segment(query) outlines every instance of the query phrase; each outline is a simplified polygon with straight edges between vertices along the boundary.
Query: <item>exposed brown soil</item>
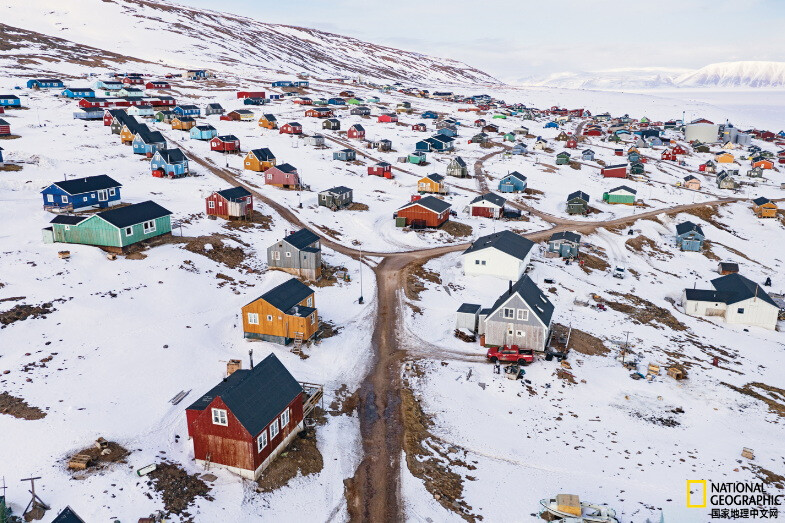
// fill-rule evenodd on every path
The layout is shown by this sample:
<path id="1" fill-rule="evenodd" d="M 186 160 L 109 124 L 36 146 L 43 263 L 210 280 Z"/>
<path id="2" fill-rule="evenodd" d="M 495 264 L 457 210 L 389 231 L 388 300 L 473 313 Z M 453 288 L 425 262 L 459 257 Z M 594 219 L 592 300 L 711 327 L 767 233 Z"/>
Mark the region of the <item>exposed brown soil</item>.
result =
<path id="1" fill-rule="evenodd" d="M 438 285 L 442 283 L 439 274 L 424 268 L 424 262 L 413 264 L 406 268 L 406 284 L 404 291 L 407 298 L 411 300 L 419 301 L 421 292 L 427 288 L 424 282 L 430 282 Z"/>
<path id="2" fill-rule="evenodd" d="M 304 477 L 321 472 L 324 465 L 323 458 L 317 446 L 315 431 L 311 429 L 304 431 L 294 439 L 290 445 L 274 460 L 257 481 L 257 492 L 271 492 L 288 484 L 291 480 L 299 475 Z"/>
<path id="3" fill-rule="evenodd" d="M 651 325 L 660 328 L 668 328 L 677 331 L 682 331 L 687 330 L 686 326 L 675 318 L 669 310 L 658 306 L 647 300 L 629 293 L 624 294 L 614 291 L 608 291 L 611 295 L 623 298 L 632 304 L 605 300 L 605 304 L 612 309 L 625 314 L 636 324 L 640 324 Z"/>
<path id="4" fill-rule="evenodd" d="M 555 375 L 560 379 L 566 382 L 571 385 L 577 384 L 575 377 L 571 372 L 563 368 L 557 368 L 555 371 Z"/>
<path id="5" fill-rule="evenodd" d="M 4 391 L 0 395 L 0 414 L 5 414 L 10 415 L 16 418 L 28 420 L 36 420 L 44 418 L 47 413 L 37 407 L 28 405 L 24 399 L 13 396 Z"/>
<path id="6" fill-rule="evenodd" d="M 9 325 L 18 321 L 23 321 L 29 318 L 42 318 L 55 311 L 52 302 L 48 302 L 37 306 L 24 304 L 20 304 L 15 306 L 9 310 L 4 312 L 0 312 L 0 329 L 4 328 Z"/>
<path id="7" fill-rule="evenodd" d="M 9 171 L 7 172 L 15 171 L 19 171 L 23 170 L 23 166 L 22 165 L 12 164 L 6 164 L 2 166 L 0 166 L 0 171 Z"/>
<path id="8" fill-rule="evenodd" d="M 328 321 L 320 321 L 320 331 L 321 329 L 320 339 L 325 339 L 330 338 L 337 335 L 341 331 L 343 327 L 337 326 L 333 323 Z"/>
<path id="9" fill-rule="evenodd" d="M 582 166 L 580 165 L 582 164 L 576 161 L 571 161 L 569 164 L 570 167 L 575 170 L 580 170 Z"/>
<path id="10" fill-rule="evenodd" d="M 708 240 L 704 240 L 702 254 L 711 260 L 719 261 L 721 258 L 713 252 L 713 246 L 712 242 Z"/>
<path id="11" fill-rule="evenodd" d="M 346 384 L 342 384 L 335 392 L 333 401 L 330 403 L 328 413 L 333 416 L 338 415 L 346 415 L 350 414 L 356 410 L 358 406 L 359 398 L 357 392 L 350 394 Z"/>
<path id="12" fill-rule="evenodd" d="M 346 208 L 347 210 L 354 211 L 365 211 L 369 210 L 369 206 L 365 204 L 357 202 L 353 202 L 348 206 Z"/>
<path id="13" fill-rule="evenodd" d="M 781 490 L 785 489 L 785 476 L 771 471 L 755 464 L 751 464 L 752 470 L 758 478 L 765 484 Z"/>
<path id="14" fill-rule="evenodd" d="M 575 328 L 572 328 L 569 340 L 569 349 L 587 355 L 594 355 L 603 356 L 609 354 L 610 350 L 605 345 L 603 340 L 597 337 Z M 565 325 L 560 327 L 564 329 L 568 329 Z"/>
<path id="15" fill-rule="evenodd" d="M 341 237 L 341 233 L 337 231 L 326 226 L 316 225 L 316 227 L 329 237 L 335 240 L 340 240 Z"/>
<path id="16" fill-rule="evenodd" d="M 151 479 L 146 483 L 160 494 L 163 500 L 165 510 L 170 514 L 177 514 L 184 518 L 193 516 L 186 510 L 198 496 L 211 502 L 213 498 L 209 495 L 210 487 L 195 474 L 190 475 L 177 464 L 168 462 L 158 463 L 156 469 L 147 476 Z"/>
<path id="17" fill-rule="evenodd" d="M 241 220 L 235 219 L 226 221 L 224 227 L 228 229 L 245 229 L 257 227 L 266 230 L 271 230 L 271 224 L 273 220 L 271 216 L 263 214 L 257 210 L 254 210 L 248 220 Z"/>
<path id="18" fill-rule="evenodd" d="M 648 252 L 648 254 L 653 255 L 661 259 L 668 259 L 673 257 L 673 254 L 660 248 L 652 239 L 642 235 L 639 235 L 635 237 L 626 240 L 625 245 L 630 249 L 637 252 Z"/>
<path id="19" fill-rule="evenodd" d="M 737 387 L 728 383 L 722 382 L 722 384 L 738 392 L 766 403 L 772 413 L 779 415 L 781 417 L 785 417 L 785 390 L 759 382 L 752 382 L 747 384 L 742 387 Z"/>
<path id="20" fill-rule="evenodd" d="M 726 232 L 733 233 L 733 230 L 718 220 L 719 211 L 717 206 L 711 206 L 707 205 L 686 210 L 683 212 L 695 216 L 708 223 Z"/>
<path id="21" fill-rule="evenodd" d="M 11 135 L 4 135 L 0 136 L 0 140 L 11 140 L 21 138 L 21 136 L 17 135 L 9 134 Z"/>
<path id="22" fill-rule="evenodd" d="M 185 238 L 186 243 L 184 248 L 189 251 L 206 257 L 214 261 L 225 265 L 231 268 L 242 268 L 249 269 L 245 263 L 246 259 L 249 255 L 246 249 L 242 247 L 234 247 L 224 244 L 223 240 L 230 237 L 220 234 L 213 234 L 208 236 Z M 235 237 L 231 239 L 238 241 Z M 249 247 L 244 243 L 244 247 Z M 209 243 L 210 247 L 206 247 Z"/>
<path id="23" fill-rule="evenodd" d="M 454 237 L 458 238 L 462 238 L 466 237 L 471 236 L 473 229 L 471 226 L 463 223 L 452 220 L 448 220 L 445 224 L 442 225 L 441 229 L 449 234 Z"/>
<path id="24" fill-rule="evenodd" d="M 87 470 L 91 468 L 98 468 L 108 463 L 126 463 L 125 459 L 130 453 L 129 451 L 117 443 L 109 441 L 106 448 L 109 452 L 104 455 L 103 450 L 94 444 L 74 454 L 75 455 L 85 455 L 90 456 L 90 461 Z M 82 473 L 83 471 L 78 471 Z"/>
<path id="25" fill-rule="evenodd" d="M 608 262 L 604 259 L 595 254 L 587 253 L 580 253 L 579 257 L 582 262 L 581 268 L 588 274 L 593 270 L 606 271 L 610 266 Z"/>

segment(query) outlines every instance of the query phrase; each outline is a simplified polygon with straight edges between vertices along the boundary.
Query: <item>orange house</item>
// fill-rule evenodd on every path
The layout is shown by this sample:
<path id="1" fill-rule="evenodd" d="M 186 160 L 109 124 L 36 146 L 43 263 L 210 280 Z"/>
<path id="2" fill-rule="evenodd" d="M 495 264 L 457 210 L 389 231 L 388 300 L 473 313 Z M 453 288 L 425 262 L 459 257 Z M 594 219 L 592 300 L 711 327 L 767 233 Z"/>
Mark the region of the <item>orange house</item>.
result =
<path id="1" fill-rule="evenodd" d="M 753 162 L 751 167 L 759 167 L 762 169 L 773 169 L 774 165 L 772 161 L 764 159 L 763 159 Z"/>
<path id="2" fill-rule="evenodd" d="M 716 162 L 721 163 L 734 163 L 735 159 L 733 155 L 729 153 L 719 153 L 721 154 L 717 154 L 715 158 Z"/>
<path id="3" fill-rule="evenodd" d="M 187 131 L 196 125 L 196 121 L 190 117 L 175 117 L 171 122 L 171 128 L 174 130 L 178 130 Z"/>
<path id="4" fill-rule="evenodd" d="M 121 143 L 125 145 L 131 145 L 135 137 L 136 132 L 131 130 L 128 125 L 124 125 L 120 133 Z"/>
<path id="5" fill-rule="evenodd" d="M 420 179 L 417 183 L 417 191 L 420 193 L 427 193 L 446 194 L 447 192 L 444 180 L 444 176 L 434 173 Z"/>
<path id="6" fill-rule="evenodd" d="M 269 148 L 252 149 L 248 152 L 244 160 L 244 169 L 256 172 L 263 172 L 272 167 L 276 166 L 277 161 L 276 158 Z"/>
<path id="7" fill-rule="evenodd" d="M 763 197 L 760 197 L 753 200 L 753 210 L 758 218 L 773 218 L 777 216 L 778 208 L 776 204 L 767 198 Z"/>
<path id="8" fill-rule="evenodd" d="M 687 189 L 692 190 L 700 190 L 701 186 L 701 181 L 694 176 L 689 175 L 684 178 L 683 186 Z"/>
<path id="9" fill-rule="evenodd" d="M 315 303 L 315 294 L 312 289 L 295 278 L 291 279 L 270 290 L 255 300 L 242 307 L 242 314 L 244 337 L 248 339 L 262 340 L 287 345 L 294 341 L 296 346 L 314 337 L 319 329 L 318 313 Z"/>
<path id="10" fill-rule="evenodd" d="M 277 120 L 275 116 L 271 114 L 265 114 L 259 119 L 258 123 L 260 127 L 268 129 L 277 129 Z"/>

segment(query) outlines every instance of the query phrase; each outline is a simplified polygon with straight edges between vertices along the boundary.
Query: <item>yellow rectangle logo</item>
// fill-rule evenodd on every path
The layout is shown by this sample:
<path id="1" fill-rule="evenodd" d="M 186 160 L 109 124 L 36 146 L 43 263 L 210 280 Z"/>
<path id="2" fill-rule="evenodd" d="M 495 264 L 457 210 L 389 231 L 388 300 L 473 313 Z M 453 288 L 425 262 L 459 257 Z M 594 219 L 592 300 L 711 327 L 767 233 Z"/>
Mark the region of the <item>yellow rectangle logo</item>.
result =
<path id="1" fill-rule="evenodd" d="M 707 480 L 686 480 L 686 506 L 689 508 L 705 508 L 707 505 Z M 700 504 L 692 504 L 691 502 L 695 496 L 700 496 L 701 502 Z M 691 488 L 694 484 L 696 487 L 696 492 L 691 494 Z"/>

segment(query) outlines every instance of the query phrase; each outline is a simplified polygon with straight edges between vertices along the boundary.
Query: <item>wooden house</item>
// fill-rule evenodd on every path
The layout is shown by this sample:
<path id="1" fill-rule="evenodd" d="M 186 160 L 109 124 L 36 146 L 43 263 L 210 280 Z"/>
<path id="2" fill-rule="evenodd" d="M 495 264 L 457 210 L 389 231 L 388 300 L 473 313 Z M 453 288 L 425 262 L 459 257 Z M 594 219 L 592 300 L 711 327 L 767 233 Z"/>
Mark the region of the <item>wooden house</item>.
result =
<path id="1" fill-rule="evenodd" d="M 752 168 L 747 171 L 747 176 L 750 177 L 755 178 L 759 178 L 763 177 L 763 169 L 759 166 L 757 166 Z"/>
<path id="2" fill-rule="evenodd" d="M 678 161 L 678 157 L 677 156 L 673 151 L 672 149 L 667 149 L 662 151 L 661 156 L 661 160 L 666 161 Z"/>
<path id="3" fill-rule="evenodd" d="M 0 147 L 0 168 L 4 167 L 5 166 L 5 162 L 3 156 L 3 149 L 4 148 Z"/>
<path id="4" fill-rule="evenodd" d="M 220 115 L 220 119 L 226 121 L 251 121 L 255 119 L 255 115 L 252 111 L 245 109 L 238 109 L 229 112 L 221 116 Z"/>
<path id="5" fill-rule="evenodd" d="M 187 116 L 196 117 L 200 116 L 201 111 L 199 107 L 195 105 L 177 105 L 172 109 L 177 116 Z"/>
<path id="6" fill-rule="evenodd" d="M 119 97 L 129 99 L 129 98 L 134 99 L 139 99 L 144 98 L 145 94 L 143 90 L 131 87 L 123 87 L 117 94 Z"/>
<path id="7" fill-rule="evenodd" d="M 265 171 L 265 184 L 279 187 L 287 189 L 300 189 L 302 186 L 300 178 L 296 168 L 288 163 L 284 163 L 270 168 Z"/>
<path id="8" fill-rule="evenodd" d="M 322 124 L 322 129 L 329 130 L 340 130 L 341 126 L 340 120 L 333 118 L 329 118 L 324 120 Z"/>
<path id="9" fill-rule="evenodd" d="M 417 123 L 412 125 L 411 130 L 419 132 L 423 132 L 427 131 L 427 127 L 425 123 Z"/>
<path id="10" fill-rule="evenodd" d="M 402 227 L 409 226 L 413 228 L 421 228 L 428 227 L 435 228 L 440 226 L 449 220 L 451 204 L 433 196 L 426 196 L 424 197 L 413 197 L 412 201 L 404 205 L 398 209 L 394 216 L 396 220 L 396 225 Z"/>
<path id="11" fill-rule="evenodd" d="M 217 136 L 211 139 L 210 142 L 211 151 L 225 152 L 240 152 L 240 141 L 235 135 L 223 135 L 221 136 Z"/>
<path id="12" fill-rule="evenodd" d="M 131 146 L 137 133 L 143 124 L 138 124 L 134 118 L 129 116 L 130 120 L 122 120 L 118 119 L 119 122 L 126 121 L 120 125 L 119 136 L 122 144 Z M 114 131 L 115 124 L 113 122 L 112 130 Z"/>
<path id="13" fill-rule="evenodd" d="M 446 169 L 446 173 L 448 176 L 452 176 L 460 178 L 464 178 L 469 177 L 469 173 L 467 164 L 460 156 L 456 156 L 450 160 Z"/>
<path id="14" fill-rule="evenodd" d="M 319 147 L 325 145 L 325 137 L 320 134 L 316 134 L 309 136 L 305 137 L 304 142 L 308 145 Z"/>
<path id="15" fill-rule="evenodd" d="M 604 193 L 603 194 L 603 201 L 610 204 L 619 204 L 634 205 L 636 199 L 637 191 L 627 186 L 622 185 L 614 188 Z"/>
<path id="16" fill-rule="evenodd" d="M 626 164 L 615 164 L 617 165 L 612 165 L 601 168 L 601 175 L 605 178 L 627 178 L 627 168 Z"/>
<path id="17" fill-rule="evenodd" d="M 61 243 L 82 244 L 98 246 L 110 252 L 124 252 L 131 245 L 159 236 L 171 234 L 171 212 L 151 200 L 127 206 L 115 208 L 90 215 L 73 216 L 69 215 L 58 215 L 50 222 L 51 226 L 43 231 L 45 243 L 57 242 Z"/>
<path id="18" fill-rule="evenodd" d="M 273 130 L 278 128 L 277 123 L 277 118 L 272 114 L 263 114 L 259 119 L 258 123 L 260 127 Z"/>
<path id="19" fill-rule="evenodd" d="M 86 523 L 70 506 L 66 506 L 66 508 L 59 512 L 57 516 L 50 523 Z M 3 506 L 3 511 L 4 509 L 4 499 L 0 495 L 0 502 Z M 3 514 L 5 515 L 4 511 Z"/>
<path id="20" fill-rule="evenodd" d="M 716 173 L 716 165 L 714 161 L 710 160 L 709 160 L 703 164 L 702 163 L 699 167 L 699 171 L 709 173 Z"/>
<path id="21" fill-rule="evenodd" d="M 250 369 L 235 370 L 186 409 L 188 436 L 193 445 L 194 459 L 205 468 L 216 467 L 227 469 L 249 480 L 256 480 L 277 456 L 282 453 L 304 428 L 304 419 L 317 403 L 306 392 L 303 384 L 298 383 L 272 352 L 258 364 Z M 309 391 L 319 390 L 312 387 Z"/>
<path id="22" fill-rule="evenodd" d="M 369 107 L 365 106 L 359 106 L 352 108 L 350 111 L 350 115 L 364 116 L 368 116 L 371 114 L 371 110 Z"/>
<path id="23" fill-rule="evenodd" d="M 344 186 L 339 186 L 319 192 L 318 197 L 318 205 L 330 208 L 334 211 L 347 206 L 353 202 L 353 190 Z"/>
<path id="24" fill-rule="evenodd" d="M 18 96 L 14 95 L 6 95 L 0 94 L 0 107 L 21 107 L 21 100 Z"/>
<path id="25" fill-rule="evenodd" d="M 329 98 L 327 102 L 330 105 L 342 106 L 346 105 L 346 101 L 343 98 L 339 97 L 335 97 L 333 98 Z"/>
<path id="26" fill-rule="evenodd" d="M 245 98 L 243 101 L 243 105 L 248 105 L 257 106 L 266 105 L 269 103 L 269 99 L 263 98 L 252 97 L 250 98 Z"/>
<path id="27" fill-rule="evenodd" d="M 473 136 L 469 141 L 469 143 L 473 143 L 482 144 L 486 143 L 489 139 L 488 135 L 486 133 L 482 132 Z"/>
<path id="28" fill-rule="evenodd" d="M 629 164 L 629 175 L 640 175 L 645 173 L 645 168 L 643 163 L 639 161 L 634 161 Z"/>
<path id="29" fill-rule="evenodd" d="M 104 115 L 104 109 L 96 107 L 97 108 L 89 108 L 79 107 L 78 110 L 73 113 L 73 118 L 88 121 L 102 120 Z"/>
<path id="30" fill-rule="evenodd" d="M 772 161 L 768 159 L 758 159 L 752 163 L 752 167 L 754 168 L 767 169 L 773 169 L 774 165 L 773 161 Z"/>
<path id="31" fill-rule="evenodd" d="M 570 162 L 571 157 L 569 153 L 565 152 L 561 152 L 556 155 L 556 165 L 568 165 Z"/>
<path id="32" fill-rule="evenodd" d="M 714 289 L 703 289 L 689 288 L 685 289 L 682 295 L 682 305 L 686 314 L 699 317 L 722 317 L 726 323 L 760 327 L 772 330 L 776 330 L 779 312 L 779 306 L 758 284 L 739 274 L 730 274 L 710 281 Z"/>
<path id="33" fill-rule="evenodd" d="M 701 181 L 693 175 L 687 175 L 683 180 L 683 187 L 690 190 L 700 190 L 701 186 Z"/>
<path id="34" fill-rule="evenodd" d="M 735 159 L 733 155 L 727 152 L 722 152 L 715 155 L 715 161 L 718 163 L 734 163 Z"/>
<path id="35" fill-rule="evenodd" d="M 753 205 L 752 209 L 758 218 L 777 218 L 778 206 L 768 198 L 763 197 L 759 197 L 753 200 Z"/>
<path id="36" fill-rule="evenodd" d="M 485 119 L 479 118 L 474 121 L 474 126 L 477 127 L 484 127 L 487 123 Z"/>
<path id="37" fill-rule="evenodd" d="M 352 149 L 344 149 L 337 151 L 333 152 L 333 160 L 346 161 L 352 161 L 356 160 L 356 152 Z"/>
<path id="38" fill-rule="evenodd" d="M 170 110 L 160 110 L 155 112 L 154 116 L 154 120 L 157 122 L 170 123 L 176 116 L 174 112 Z"/>
<path id="39" fill-rule="evenodd" d="M 153 177 L 163 177 L 176 178 L 186 176 L 190 173 L 189 168 L 189 163 L 187 158 L 179 148 L 173 149 L 165 149 L 157 151 L 152 157 L 150 165 Z"/>
<path id="40" fill-rule="evenodd" d="M 217 136 L 217 131 L 212 125 L 208 124 L 202 124 L 194 126 L 190 130 L 190 138 L 193 139 L 205 141 L 208 141 Z"/>
<path id="41" fill-rule="evenodd" d="M 216 115 L 220 115 L 224 114 L 225 110 L 220 103 L 208 103 L 205 107 L 205 116 Z"/>
<path id="42" fill-rule="evenodd" d="M 454 140 L 452 137 L 441 135 L 433 135 L 435 136 L 416 142 L 415 147 L 416 151 L 429 152 L 431 151 L 442 152 L 450 151 L 454 149 Z"/>
<path id="43" fill-rule="evenodd" d="M 421 194 L 427 193 L 446 194 L 447 190 L 444 180 L 444 176 L 434 173 L 421 178 L 417 183 L 417 192 Z"/>
<path id="44" fill-rule="evenodd" d="M 120 189 L 123 185 L 106 175 L 93 176 L 56 182 L 41 191 L 45 210 L 59 212 L 81 210 L 89 208 L 107 208 L 119 203 L 121 199 Z"/>
<path id="45" fill-rule="evenodd" d="M 290 122 L 280 126 L 279 134 L 286 134 L 297 135 L 302 134 L 303 130 L 302 129 L 302 125 L 296 122 Z"/>
<path id="46" fill-rule="evenodd" d="M 427 110 L 429 111 L 425 111 L 421 114 L 421 118 L 426 119 L 438 119 L 438 114 L 434 111 Z"/>
<path id="47" fill-rule="evenodd" d="M 377 121 L 380 123 L 394 123 L 398 122 L 398 116 L 392 113 L 385 113 L 378 116 Z"/>
<path id="48" fill-rule="evenodd" d="M 482 132 L 490 134 L 491 133 L 497 133 L 499 132 L 499 128 L 497 125 L 493 124 L 486 124 L 488 125 L 484 125 L 481 129 Z"/>
<path id="49" fill-rule="evenodd" d="M 492 192 L 489 192 L 476 197 L 468 204 L 469 214 L 474 217 L 483 217 L 495 219 L 499 219 L 503 217 L 505 211 L 506 199 Z"/>
<path id="50" fill-rule="evenodd" d="M 732 173 L 723 169 L 721 172 L 717 174 L 716 180 L 718 188 L 723 189 L 728 189 L 735 190 L 739 185 Z"/>
<path id="51" fill-rule="evenodd" d="M 502 231 L 477 238 L 468 249 L 463 252 L 462 259 L 464 274 L 473 276 L 482 275 L 489 275 L 506 280 L 517 281 L 524 273 L 531 260 L 534 244 L 531 240 L 507 230 Z"/>
<path id="52" fill-rule="evenodd" d="M 190 129 L 196 126 L 196 122 L 194 118 L 185 116 L 181 117 L 176 117 L 172 119 L 171 123 L 171 127 L 173 130 L 190 131 Z"/>
<path id="53" fill-rule="evenodd" d="M 205 199 L 206 213 L 209 216 L 217 216 L 225 219 L 242 218 L 248 218 L 252 215 L 253 209 L 253 196 L 249 191 L 242 187 L 235 187 L 214 192 Z"/>
<path id="54" fill-rule="evenodd" d="M 275 268 L 302 278 L 314 281 L 320 279 L 322 269 L 321 246 L 319 237 L 308 229 L 303 228 L 286 236 L 280 241 L 267 248 L 267 260 L 269 268 Z"/>
<path id="55" fill-rule="evenodd" d="M 96 98 L 95 92 L 92 88 L 84 87 L 74 87 L 72 88 L 67 88 L 62 91 L 61 95 L 68 98 Z M 2 101 L 0 99 L 0 104 Z"/>
<path id="56" fill-rule="evenodd" d="M 266 98 L 266 93 L 262 91 L 237 91 L 237 99 L 254 98 Z"/>
<path id="57" fill-rule="evenodd" d="M 171 87 L 170 83 L 165 81 L 149 81 L 144 85 L 145 89 L 152 90 L 170 89 Z"/>
<path id="58" fill-rule="evenodd" d="M 360 139 L 364 139 L 365 135 L 365 131 L 364 127 L 360 124 L 354 124 L 348 129 L 347 134 L 347 138 Z"/>
<path id="59" fill-rule="evenodd" d="M 143 154 L 150 158 L 158 151 L 166 148 L 166 140 L 160 132 L 156 131 L 150 131 L 146 125 L 142 125 L 137 128 L 137 130 L 132 142 L 133 154 Z"/>
<path id="60" fill-rule="evenodd" d="M 249 151 L 244 159 L 244 169 L 256 172 L 263 172 L 276 165 L 276 158 L 269 148 L 261 148 L 257 149 L 253 149 Z"/>
<path id="61" fill-rule="evenodd" d="M 703 248 L 705 236 L 700 226 L 690 221 L 680 223 L 676 225 L 676 242 L 682 251 L 689 251 L 700 252 Z"/>
<path id="62" fill-rule="evenodd" d="M 579 234 L 569 231 L 561 231 L 552 234 L 547 243 L 545 257 L 560 257 L 564 259 L 574 259 L 578 257 L 580 247 L 581 237 Z"/>
<path id="63" fill-rule="evenodd" d="M 503 193 L 515 193 L 524 192 L 527 187 L 527 177 L 517 171 L 513 171 L 512 173 L 502 176 L 499 182 L 498 190 Z"/>
<path id="64" fill-rule="evenodd" d="M 739 267 L 738 263 L 732 262 L 720 262 L 718 265 L 718 272 L 720 275 L 735 274 L 739 272 Z"/>
<path id="65" fill-rule="evenodd" d="M 594 161 L 595 157 L 595 153 L 594 151 L 590 149 L 585 149 L 587 150 L 582 151 L 582 160 L 585 161 Z"/>
<path id="66" fill-rule="evenodd" d="M 64 83 L 60 79 L 43 78 L 29 79 L 26 84 L 27 88 L 36 89 L 65 88 Z"/>
<path id="67" fill-rule="evenodd" d="M 331 118 L 334 114 L 332 110 L 328 108 L 320 107 L 315 107 L 317 108 L 312 108 L 305 111 L 305 117 L 326 118 Z"/>
<path id="68" fill-rule="evenodd" d="M 367 174 L 370 176 L 379 176 L 390 179 L 393 178 L 392 169 L 392 165 L 386 162 L 380 162 L 376 164 L 367 168 Z"/>
<path id="69" fill-rule="evenodd" d="M 566 207 L 567 213 L 571 215 L 579 214 L 584 215 L 588 212 L 590 198 L 587 194 L 581 191 L 576 191 L 567 195 Z"/>
<path id="70" fill-rule="evenodd" d="M 256 339 L 286 345 L 294 342 L 298 345 L 313 339 L 319 330 L 318 312 L 316 308 L 314 291 L 309 287 L 295 278 L 291 279 L 272 289 L 253 301 L 242 307 L 243 327 L 245 339 Z M 270 254 L 268 249 L 268 264 Z"/>

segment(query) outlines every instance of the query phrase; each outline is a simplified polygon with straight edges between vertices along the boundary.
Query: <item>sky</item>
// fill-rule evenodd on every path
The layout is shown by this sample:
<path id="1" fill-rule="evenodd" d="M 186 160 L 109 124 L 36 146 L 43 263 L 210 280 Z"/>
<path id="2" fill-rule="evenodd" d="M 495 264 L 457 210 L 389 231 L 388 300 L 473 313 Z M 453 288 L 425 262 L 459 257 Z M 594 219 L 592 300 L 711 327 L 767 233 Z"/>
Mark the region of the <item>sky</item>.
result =
<path id="1" fill-rule="evenodd" d="M 315 28 L 398 48 L 460 60 L 506 81 L 524 80 L 562 72 L 596 71 L 609 69 L 655 67 L 696 69 L 711 63 L 742 60 L 762 60 L 785 61 L 785 33 L 780 30 L 785 20 L 785 0 L 583 0 L 452 0 L 445 2 L 427 2 L 420 0 L 395 0 L 389 3 L 370 0 L 224 0 L 174 0 L 179 3 L 244 15 L 263 21 Z"/>

